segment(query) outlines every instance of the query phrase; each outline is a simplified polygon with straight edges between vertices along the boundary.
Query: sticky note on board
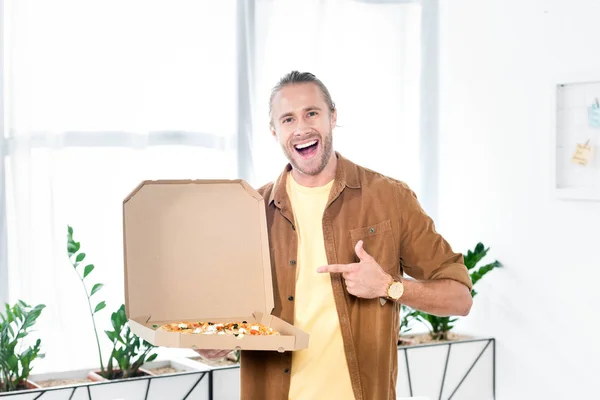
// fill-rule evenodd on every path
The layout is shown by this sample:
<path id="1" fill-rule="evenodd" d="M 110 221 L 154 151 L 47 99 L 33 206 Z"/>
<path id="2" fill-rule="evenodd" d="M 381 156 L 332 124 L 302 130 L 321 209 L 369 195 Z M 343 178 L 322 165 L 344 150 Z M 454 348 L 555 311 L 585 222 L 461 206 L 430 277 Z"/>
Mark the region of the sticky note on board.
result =
<path id="1" fill-rule="evenodd" d="M 583 166 L 587 166 L 591 161 L 593 152 L 593 148 L 589 145 L 589 141 L 583 144 L 576 144 L 576 150 L 572 158 L 572 162 Z"/>
<path id="2" fill-rule="evenodd" d="M 600 106 L 597 102 L 589 107 L 588 108 L 588 118 L 589 126 L 595 128 L 600 128 Z"/>

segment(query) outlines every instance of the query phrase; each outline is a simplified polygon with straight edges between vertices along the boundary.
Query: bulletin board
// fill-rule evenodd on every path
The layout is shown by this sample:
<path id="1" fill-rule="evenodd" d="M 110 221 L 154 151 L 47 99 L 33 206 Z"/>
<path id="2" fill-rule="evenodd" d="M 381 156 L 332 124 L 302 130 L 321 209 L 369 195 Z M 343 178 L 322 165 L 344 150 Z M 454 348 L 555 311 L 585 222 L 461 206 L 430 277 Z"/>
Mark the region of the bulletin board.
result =
<path id="1" fill-rule="evenodd" d="M 558 197 L 565 199 L 594 200 L 600 201 L 600 78 L 596 81 L 592 80 L 577 82 L 560 83 L 556 85 L 556 110 L 555 155 L 555 192 Z"/>

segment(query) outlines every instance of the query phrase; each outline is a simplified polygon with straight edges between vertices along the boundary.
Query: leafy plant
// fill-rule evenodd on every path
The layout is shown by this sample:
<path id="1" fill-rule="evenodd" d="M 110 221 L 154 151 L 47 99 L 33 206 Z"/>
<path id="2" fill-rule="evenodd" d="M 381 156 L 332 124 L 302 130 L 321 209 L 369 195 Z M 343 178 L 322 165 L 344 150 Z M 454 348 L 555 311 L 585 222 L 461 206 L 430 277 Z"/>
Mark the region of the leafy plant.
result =
<path id="1" fill-rule="evenodd" d="M 464 261 L 465 265 L 469 271 L 473 271 L 470 274 L 473 286 L 485 275 L 493 269 L 502 267 L 501 263 L 497 261 L 487 264 L 475 270 L 474 269 L 479 262 L 486 256 L 489 250 L 489 247 L 486 249 L 482 243 L 478 243 L 473 251 L 469 250 L 465 256 L 464 254 Z M 472 288 L 472 298 L 478 293 Z"/>
<path id="2" fill-rule="evenodd" d="M 22 352 L 23 339 L 30 333 L 30 328 L 33 327 L 45 306 L 42 304 L 33 307 L 20 300 L 13 306 L 5 305 L 5 312 L 0 314 L 0 392 L 9 392 L 19 390 L 24 388 L 24 384 L 29 376 L 32 369 L 32 362 L 37 358 L 44 358 L 44 354 L 39 353 L 41 346 L 41 340 L 37 339 L 34 345 L 28 347 Z"/>
<path id="3" fill-rule="evenodd" d="M 106 307 L 106 301 L 99 301 L 93 308 L 91 297 L 99 291 L 104 285 L 101 283 L 97 283 L 92 286 L 91 290 L 89 290 L 85 280 L 96 267 L 92 264 L 88 264 L 83 267 L 78 269 L 79 265 L 86 259 L 86 254 L 80 251 L 81 247 L 80 242 L 76 242 L 73 238 L 73 228 L 68 225 L 67 240 L 67 250 L 69 260 L 80 279 L 84 289 L 91 317 L 97 345 L 101 370 L 104 374 L 105 369 L 102 357 L 100 343 L 96 326 L 95 315 L 101 310 Z"/>
<path id="4" fill-rule="evenodd" d="M 400 316 L 401 314 L 400 327 L 400 335 L 404 335 L 413 329 L 409 327 L 412 320 L 418 319 L 417 311 L 412 309 L 402 303 L 401 307 L 401 311 Z"/>
<path id="5" fill-rule="evenodd" d="M 446 316 L 442 317 L 429 314 L 419 311 L 417 311 L 417 320 L 424 323 L 429 329 L 431 338 L 435 340 L 448 340 L 448 334 L 454 326 L 452 325 L 457 319 L 456 317 L 452 318 Z"/>
<path id="6" fill-rule="evenodd" d="M 465 265 L 469 271 L 473 286 L 488 273 L 494 269 L 502 267 L 501 263 L 497 261 L 491 262 L 476 269 L 477 264 L 487 255 L 489 248 L 485 248 L 481 242 L 475 246 L 474 251 L 468 250 L 467 254 L 463 255 Z M 442 317 L 433 315 L 419 311 L 414 311 L 413 318 L 423 323 L 428 327 L 432 339 L 437 340 L 448 340 L 448 334 L 454 327 L 453 323 L 459 318 L 446 316 Z M 471 294 L 473 298 L 477 293 L 473 287 Z"/>
<path id="7" fill-rule="evenodd" d="M 111 354 L 107 364 L 107 370 L 103 372 L 102 376 L 107 379 L 111 379 L 135 377 L 139 374 L 139 369 L 144 363 L 153 361 L 157 357 L 156 353 L 149 355 L 156 347 L 144 340 L 142 340 L 131 332 L 125 310 L 125 306 L 121 305 L 119 309 L 111 315 L 111 321 L 113 330 L 105 330 L 106 334 L 113 344 Z M 113 361 L 116 361 L 117 366 L 120 371 L 116 371 L 113 365 Z"/>

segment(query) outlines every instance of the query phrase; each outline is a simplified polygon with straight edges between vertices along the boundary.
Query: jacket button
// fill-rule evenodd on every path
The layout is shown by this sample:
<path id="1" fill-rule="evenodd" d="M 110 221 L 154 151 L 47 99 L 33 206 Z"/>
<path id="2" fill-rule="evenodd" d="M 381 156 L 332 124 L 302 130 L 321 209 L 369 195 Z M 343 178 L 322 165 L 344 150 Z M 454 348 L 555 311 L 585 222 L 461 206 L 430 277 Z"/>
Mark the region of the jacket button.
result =
<path id="1" fill-rule="evenodd" d="M 294 300 L 294 296 L 289 296 L 288 299 L 289 301 L 293 301 Z"/>
<path id="2" fill-rule="evenodd" d="M 290 259 L 290 265 L 295 265 L 296 264 L 296 260 L 292 259 L 291 261 Z"/>
<path id="3" fill-rule="evenodd" d="M 370 228 L 369 231 L 371 234 L 375 233 L 375 228 Z"/>
<path id="4" fill-rule="evenodd" d="M 284 374 L 285 372 L 286 374 L 290 372 L 290 369 L 289 368 L 285 368 L 284 370 Z"/>

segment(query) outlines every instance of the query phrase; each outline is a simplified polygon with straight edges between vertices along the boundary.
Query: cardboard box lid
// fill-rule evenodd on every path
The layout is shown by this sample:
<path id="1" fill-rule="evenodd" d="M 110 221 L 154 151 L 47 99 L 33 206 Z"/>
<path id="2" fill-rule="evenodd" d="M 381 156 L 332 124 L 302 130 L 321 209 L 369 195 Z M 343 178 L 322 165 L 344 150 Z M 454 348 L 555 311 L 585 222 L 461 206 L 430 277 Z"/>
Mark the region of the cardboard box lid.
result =
<path id="1" fill-rule="evenodd" d="M 270 257 L 264 199 L 243 180 L 158 180 L 142 182 L 123 202 L 123 220 L 125 279 L 125 299 L 126 311 L 129 318 L 144 318 L 148 321 L 175 321 L 195 319 L 228 318 L 236 319 L 251 315 L 257 311 L 270 314 L 274 305 Z"/>

